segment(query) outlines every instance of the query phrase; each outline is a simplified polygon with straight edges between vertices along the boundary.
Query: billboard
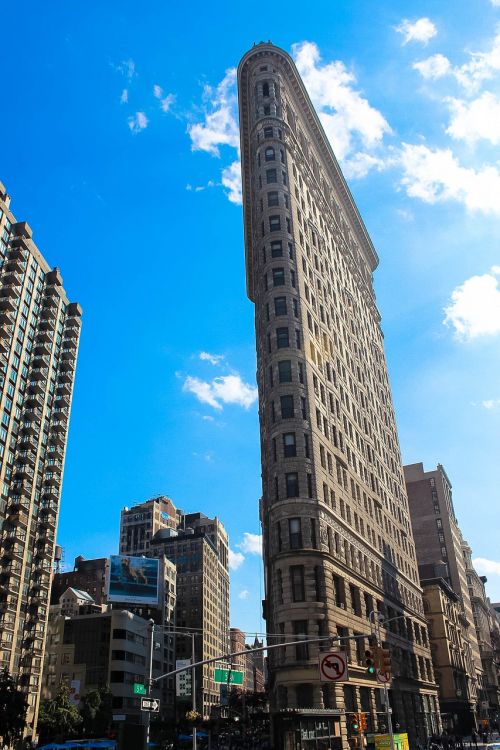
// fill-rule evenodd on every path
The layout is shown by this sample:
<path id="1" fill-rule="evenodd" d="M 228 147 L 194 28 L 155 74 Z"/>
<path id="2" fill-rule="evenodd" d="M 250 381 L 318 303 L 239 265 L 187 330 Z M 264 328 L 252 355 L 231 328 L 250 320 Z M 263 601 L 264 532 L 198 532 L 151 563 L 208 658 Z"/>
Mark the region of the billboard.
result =
<path id="1" fill-rule="evenodd" d="M 127 555 L 111 555 L 110 560 L 108 590 L 108 601 L 144 605 L 158 605 L 159 593 L 159 560 L 151 558 L 125 556 Z"/>

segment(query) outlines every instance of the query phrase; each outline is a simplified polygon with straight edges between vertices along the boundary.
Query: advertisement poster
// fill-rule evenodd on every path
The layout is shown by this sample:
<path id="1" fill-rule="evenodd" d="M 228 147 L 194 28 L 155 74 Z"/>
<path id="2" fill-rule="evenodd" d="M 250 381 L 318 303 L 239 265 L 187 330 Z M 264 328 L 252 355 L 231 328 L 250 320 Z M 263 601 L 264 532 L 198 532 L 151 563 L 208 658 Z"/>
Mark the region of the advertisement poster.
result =
<path id="1" fill-rule="evenodd" d="M 151 605 L 158 604 L 159 590 L 159 559 L 118 555 L 111 555 L 110 560 L 108 598 L 108 602 L 119 602 L 142 605 Z"/>

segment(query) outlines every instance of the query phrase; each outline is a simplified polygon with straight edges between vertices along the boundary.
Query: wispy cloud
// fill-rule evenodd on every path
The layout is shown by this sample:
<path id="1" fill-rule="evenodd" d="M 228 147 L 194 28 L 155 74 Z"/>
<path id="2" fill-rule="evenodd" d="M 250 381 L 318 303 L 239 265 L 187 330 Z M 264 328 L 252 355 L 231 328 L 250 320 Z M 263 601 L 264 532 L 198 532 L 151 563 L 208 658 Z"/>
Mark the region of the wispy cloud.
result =
<path id="1" fill-rule="evenodd" d="M 445 308 L 445 316 L 444 323 L 452 327 L 457 338 L 465 341 L 484 336 L 492 336 L 500 333 L 500 291 L 498 287 L 498 276 L 500 268 L 494 266 L 490 273 L 479 276 L 473 276 L 452 291 L 450 305 Z"/>
<path id="2" fill-rule="evenodd" d="M 197 377 L 187 376 L 183 385 L 183 390 L 193 394 L 200 402 L 205 403 L 218 410 L 223 410 L 223 404 L 236 404 L 247 409 L 257 400 L 257 387 L 253 386 L 244 382 L 239 374 L 233 374 L 217 377 L 210 381 L 204 381 Z"/>
<path id="3" fill-rule="evenodd" d="M 204 115 L 203 122 L 193 124 L 188 127 L 188 131 L 191 141 L 193 151 L 200 150 L 205 151 L 219 158 L 221 146 L 239 147 L 239 131 L 236 116 L 237 101 L 236 94 L 236 68 L 229 68 L 220 83 L 214 88 L 208 85 L 204 86 Z"/>
<path id="4" fill-rule="evenodd" d="M 480 403 L 484 408 L 488 410 L 492 410 L 497 408 L 500 407 L 500 399 L 487 399 L 489 400 L 484 400 Z"/>
<path id="5" fill-rule="evenodd" d="M 237 545 L 244 553 L 251 554 L 262 555 L 262 535 L 248 532 L 244 532 L 243 541 Z"/>
<path id="6" fill-rule="evenodd" d="M 120 96 L 120 103 L 123 104 L 128 103 L 128 89 L 126 88 L 124 88 Z"/>
<path id="7" fill-rule="evenodd" d="M 114 67 L 120 72 L 128 79 L 130 80 L 137 75 L 136 70 L 135 63 L 130 57 L 129 59 L 121 62 L 121 63 Z"/>
<path id="8" fill-rule="evenodd" d="M 485 575 L 489 574 L 494 575 L 500 576 L 500 562 L 478 557 L 478 558 L 473 559 L 473 564 L 478 573 Z"/>
<path id="9" fill-rule="evenodd" d="M 238 594 L 238 598 L 242 600 L 246 600 L 247 599 L 249 595 L 249 591 L 245 589 L 245 590 L 240 591 Z"/>
<path id="10" fill-rule="evenodd" d="M 172 93 L 165 95 L 162 87 L 157 84 L 153 85 L 153 94 L 155 98 L 159 99 L 161 108 L 163 112 L 167 113 L 176 100 L 176 96 Z"/>
<path id="11" fill-rule="evenodd" d="M 229 548 L 228 558 L 229 568 L 232 570 L 236 570 L 240 568 L 243 563 L 244 563 L 245 559 L 244 555 L 240 552 L 235 551 Z"/>
<path id="12" fill-rule="evenodd" d="M 211 364 L 215 366 L 220 364 L 224 359 L 224 355 L 213 354 L 203 351 L 198 354 L 200 360 L 207 361 Z"/>
<path id="13" fill-rule="evenodd" d="M 412 41 L 419 42 L 425 45 L 434 37 L 437 35 L 437 29 L 434 23 L 427 17 L 423 17 L 413 22 L 408 19 L 404 19 L 399 25 L 395 27 L 396 32 L 402 34 L 403 38 L 402 44 L 404 45 Z"/>
<path id="14" fill-rule="evenodd" d="M 135 115 L 128 118 L 128 126 L 132 133 L 136 134 L 147 128 L 148 124 L 148 119 L 144 112 L 137 112 Z"/>

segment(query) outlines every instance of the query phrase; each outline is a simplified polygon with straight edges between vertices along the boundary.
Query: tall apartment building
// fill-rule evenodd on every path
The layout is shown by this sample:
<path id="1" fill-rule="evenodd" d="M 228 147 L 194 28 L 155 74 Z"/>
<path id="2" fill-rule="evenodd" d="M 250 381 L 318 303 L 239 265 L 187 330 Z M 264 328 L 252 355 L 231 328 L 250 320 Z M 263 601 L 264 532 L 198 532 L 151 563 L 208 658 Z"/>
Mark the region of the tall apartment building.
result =
<path id="1" fill-rule="evenodd" d="M 291 641 L 298 634 L 361 637 L 342 642 L 350 657 L 350 682 L 344 686 L 321 684 L 318 679 L 318 645 L 290 647 L 269 656 L 269 676 L 277 746 L 320 734 L 333 746 L 341 740 L 346 748 L 350 713 L 360 709 L 369 713 L 369 732 L 384 724 L 379 691 L 363 666 L 370 611 L 376 610 L 392 620 L 381 636 L 391 649 L 396 672 L 391 691 L 394 719 L 415 740 L 439 729 L 438 707 L 385 356 L 372 276 L 379 259 L 296 67 L 286 51 L 262 42 L 249 51 L 239 64 L 238 75 L 247 284 L 248 296 L 255 304 L 263 489 L 261 505 L 266 579 L 266 621 L 270 640 L 279 634 Z"/>
<path id="2" fill-rule="evenodd" d="M 120 553 L 139 555 L 145 554 L 149 548 L 150 540 L 158 530 L 166 528 L 176 529 L 181 519 L 181 512 L 175 508 L 169 497 L 159 496 L 142 503 L 137 504 L 131 508 L 124 508 L 121 513 L 120 536 Z"/>
<path id="3" fill-rule="evenodd" d="M 208 659 L 229 651 L 229 588 L 228 535 L 222 523 L 217 517 L 209 518 L 203 513 L 187 514 L 176 508 L 168 498 L 161 497 L 136 505 L 131 509 L 122 511 L 120 533 L 120 554 L 137 554 L 139 544 L 147 556 L 159 557 L 163 556 L 176 565 L 176 611 L 175 650 L 177 659 L 187 659 L 191 657 L 191 637 L 182 637 L 182 632 L 195 632 L 195 651 L 197 660 Z M 197 708 L 208 719 L 212 708 L 220 703 L 220 688 L 213 680 L 214 665 L 208 665 L 197 671 Z M 132 531 L 138 524 L 142 528 L 139 533 Z M 164 500 L 168 500 L 168 509 L 163 507 Z M 161 517 L 165 512 L 169 519 Z"/>
<path id="4" fill-rule="evenodd" d="M 75 558 L 73 570 L 54 574 L 51 589 L 51 605 L 58 605 L 61 594 L 69 587 L 86 592 L 90 595 L 97 604 L 102 604 L 106 602 L 106 571 L 108 563 L 108 558 L 100 558 L 87 560 L 81 555 Z"/>
<path id="5" fill-rule="evenodd" d="M 425 572 L 431 566 L 442 563 L 446 563 L 447 573 L 445 579 L 460 600 L 460 620 L 464 649 L 466 676 L 466 701 L 476 706 L 484 691 L 484 677 L 473 617 L 472 606 L 467 583 L 466 568 L 462 547 L 463 540 L 454 509 L 451 483 L 442 465 L 438 464 L 435 470 L 425 472 L 422 463 L 416 463 L 404 467 L 411 519 L 419 569 Z M 457 690 L 463 691 L 463 687 L 457 684 Z M 470 726 L 474 721 L 474 717 L 469 718 Z"/>
<path id="6" fill-rule="evenodd" d="M 498 652 L 495 642 L 495 616 L 492 610 L 490 601 L 486 593 L 485 585 L 488 579 L 484 576 L 479 576 L 473 566 L 472 559 L 472 551 L 468 543 L 463 541 L 462 548 L 466 571 L 467 584 L 472 607 L 473 618 L 479 649 L 484 680 L 479 698 L 481 703 L 480 710 L 480 717 L 495 720 L 499 717 L 500 703 L 499 670 Z"/>
<path id="7" fill-rule="evenodd" d="M 58 268 L 51 269 L 33 241 L 31 227 L 25 222 L 17 222 L 9 209 L 10 198 L 0 183 L 0 522 L 0 668 L 8 668 L 26 693 L 28 701 L 27 733 L 35 732 L 38 708 L 52 569 L 69 419 L 81 323 L 81 307 L 67 299 Z"/>

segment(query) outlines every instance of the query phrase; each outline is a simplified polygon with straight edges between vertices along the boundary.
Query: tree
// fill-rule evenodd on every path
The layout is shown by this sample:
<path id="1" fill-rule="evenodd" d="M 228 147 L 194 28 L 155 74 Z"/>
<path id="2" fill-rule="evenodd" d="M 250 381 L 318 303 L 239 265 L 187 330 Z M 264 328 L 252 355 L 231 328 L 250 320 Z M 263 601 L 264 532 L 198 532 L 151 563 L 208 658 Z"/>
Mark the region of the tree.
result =
<path id="1" fill-rule="evenodd" d="M 0 738 L 2 741 L 2 746 L 8 746 L 21 737 L 25 726 L 25 719 L 28 705 L 25 695 L 17 688 L 15 683 L 7 668 L 4 668 L 0 673 L 0 715 L 2 719 L 0 723 Z"/>
<path id="2" fill-rule="evenodd" d="M 53 700 L 45 700 L 41 701 L 38 720 L 38 727 L 41 735 L 47 739 L 66 739 L 75 735 L 82 722 L 82 718 L 76 706 L 71 702 L 69 689 L 65 686 L 61 686 Z"/>
<path id="3" fill-rule="evenodd" d="M 80 711 L 83 722 L 83 732 L 86 737 L 101 737 L 105 735 L 112 720 L 112 694 L 108 687 L 101 687 L 98 689 L 89 691 L 82 699 Z"/>

